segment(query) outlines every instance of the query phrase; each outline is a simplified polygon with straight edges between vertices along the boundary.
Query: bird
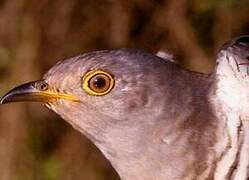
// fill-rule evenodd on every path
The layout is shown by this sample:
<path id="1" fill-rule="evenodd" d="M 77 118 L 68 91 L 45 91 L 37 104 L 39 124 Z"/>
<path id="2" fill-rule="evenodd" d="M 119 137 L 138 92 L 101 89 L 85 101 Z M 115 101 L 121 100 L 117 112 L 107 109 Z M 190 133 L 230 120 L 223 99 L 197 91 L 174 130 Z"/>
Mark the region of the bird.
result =
<path id="1" fill-rule="evenodd" d="M 249 178 L 249 118 L 249 36 L 240 36 L 229 41 L 218 51 L 215 68 L 212 72 L 207 74 L 191 71 L 183 68 L 174 61 L 172 56 L 165 53 L 158 53 L 162 56 L 141 50 L 129 49 L 104 50 L 91 52 L 60 61 L 47 72 L 40 80 L 29 82 L 14 88 L 5 94 L 0 100 L 1 104 L 23 101 L 29 101 L 40 102 L 59 115 L 74 128 L 91 140 L 110 162 L 122 180 L 188 180 L 192 179 L 241 180 Z"/>

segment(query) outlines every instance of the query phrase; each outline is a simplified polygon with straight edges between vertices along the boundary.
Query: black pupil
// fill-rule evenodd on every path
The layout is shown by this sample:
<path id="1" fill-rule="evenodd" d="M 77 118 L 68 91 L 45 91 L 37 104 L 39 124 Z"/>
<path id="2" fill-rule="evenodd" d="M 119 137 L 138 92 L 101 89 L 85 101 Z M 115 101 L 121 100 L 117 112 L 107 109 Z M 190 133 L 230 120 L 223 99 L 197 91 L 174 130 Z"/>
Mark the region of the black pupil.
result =
<path id="1" fill-rule="evenodd" d="M 106 80 L 102 77 L 97 77 L 94 79 L 94 83 L 93 83 L 96 88 L 100 89 L 106 86 Z"/>

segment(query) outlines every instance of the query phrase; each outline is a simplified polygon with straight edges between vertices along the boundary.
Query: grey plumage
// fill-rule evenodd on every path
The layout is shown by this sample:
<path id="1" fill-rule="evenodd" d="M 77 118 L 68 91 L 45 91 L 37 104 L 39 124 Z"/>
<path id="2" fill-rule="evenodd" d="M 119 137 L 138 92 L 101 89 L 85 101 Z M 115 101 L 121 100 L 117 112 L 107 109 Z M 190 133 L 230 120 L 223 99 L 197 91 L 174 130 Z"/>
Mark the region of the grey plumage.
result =
<path id="1" fill-rule="evenodd" d="M 249 104 L 248 87 L 248 59 L 249 49 L 248 36 L 233 41 L 222 48 L 218 55 L 217 65 L 213 73 L 207 75 L 200 73 L 185 70 L 176 64 L 154 55 L 140 50 L 125 49 L 108 51 L 101 51 L 89 53 L 60 62 L 56 65 L 43 77 L 44 81 L 48 86 L 48 90 L 54 92 L 74 95 L 79 101 L 72 101 L 58 97 L 55 101 L 47 101 L 46 105 L 86 136 L 99 148 L 124 180 L 179 179 L 247 179 L 249 159 L 248 153 L 249 143 L 249 136 L 248 132 L 249 125 L 247 120 Z M 82 87 L 83 76 L 89 71 L 99 69 L 112 73 L 115 80 L 115 86 L 108 94 L 101 96 L 91 96 Z M 13 90 L 11 96 L 6 96 L 0 101 L 3 103 L 14 96 Z"/>

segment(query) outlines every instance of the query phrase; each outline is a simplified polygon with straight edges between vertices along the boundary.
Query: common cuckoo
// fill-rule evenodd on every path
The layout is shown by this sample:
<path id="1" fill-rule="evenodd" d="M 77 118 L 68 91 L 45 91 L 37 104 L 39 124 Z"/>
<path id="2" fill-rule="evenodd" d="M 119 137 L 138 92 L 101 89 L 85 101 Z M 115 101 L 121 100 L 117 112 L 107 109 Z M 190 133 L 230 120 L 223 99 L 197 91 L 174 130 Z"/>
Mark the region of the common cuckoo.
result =
<path id="1" fill-rule="evenodd" d="M 115 169 L 122 180 L 139 180 L 208 179 L 223 180 L 227 179 L 246 180 L 249 176 L 249 44 L 249 36 L 244 36 L 235 39 L 223 46 L 217 56 L 216 66 L 212 73 L 206 74 L 185 70 L 171 60 L 171 56 L 167 55 L 162 57 L 139 50 L 130 49 L 108 50 L 87 53 L 59 62 L 47 72 L 41 80 L 24 84 L 9 91 L 1 100 L 1 104 L 19 101 L 36 101 L 41 102 L 58 114 L 75 128 L 87 137 L 99 148 Z"/>

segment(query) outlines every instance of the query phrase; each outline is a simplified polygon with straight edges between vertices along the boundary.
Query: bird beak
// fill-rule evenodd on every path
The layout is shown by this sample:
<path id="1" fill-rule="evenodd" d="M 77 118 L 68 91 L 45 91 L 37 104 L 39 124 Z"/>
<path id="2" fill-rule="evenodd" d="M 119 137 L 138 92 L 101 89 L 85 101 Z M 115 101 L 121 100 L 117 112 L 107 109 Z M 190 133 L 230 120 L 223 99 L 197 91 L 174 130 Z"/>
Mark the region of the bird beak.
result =
<path id="1" fill-rule="evenodd" d="M 0 100 L 0 104 L 2 104 L 14 102 L 28 101 L 39 102 L 44 102 L 44 103 L 53 101 L 57 99 L 63 99 L 73 101 L 79 101 L 77 98 L 71 95 L 63 93 L 55 92 L 49 90 L 46 87 L 47 84 L 43 84 L 46 83 L 42 80 L 38 81 L 36 81 L 23 84 L 15 88 L 14 88 L 5 94 Z"/>

